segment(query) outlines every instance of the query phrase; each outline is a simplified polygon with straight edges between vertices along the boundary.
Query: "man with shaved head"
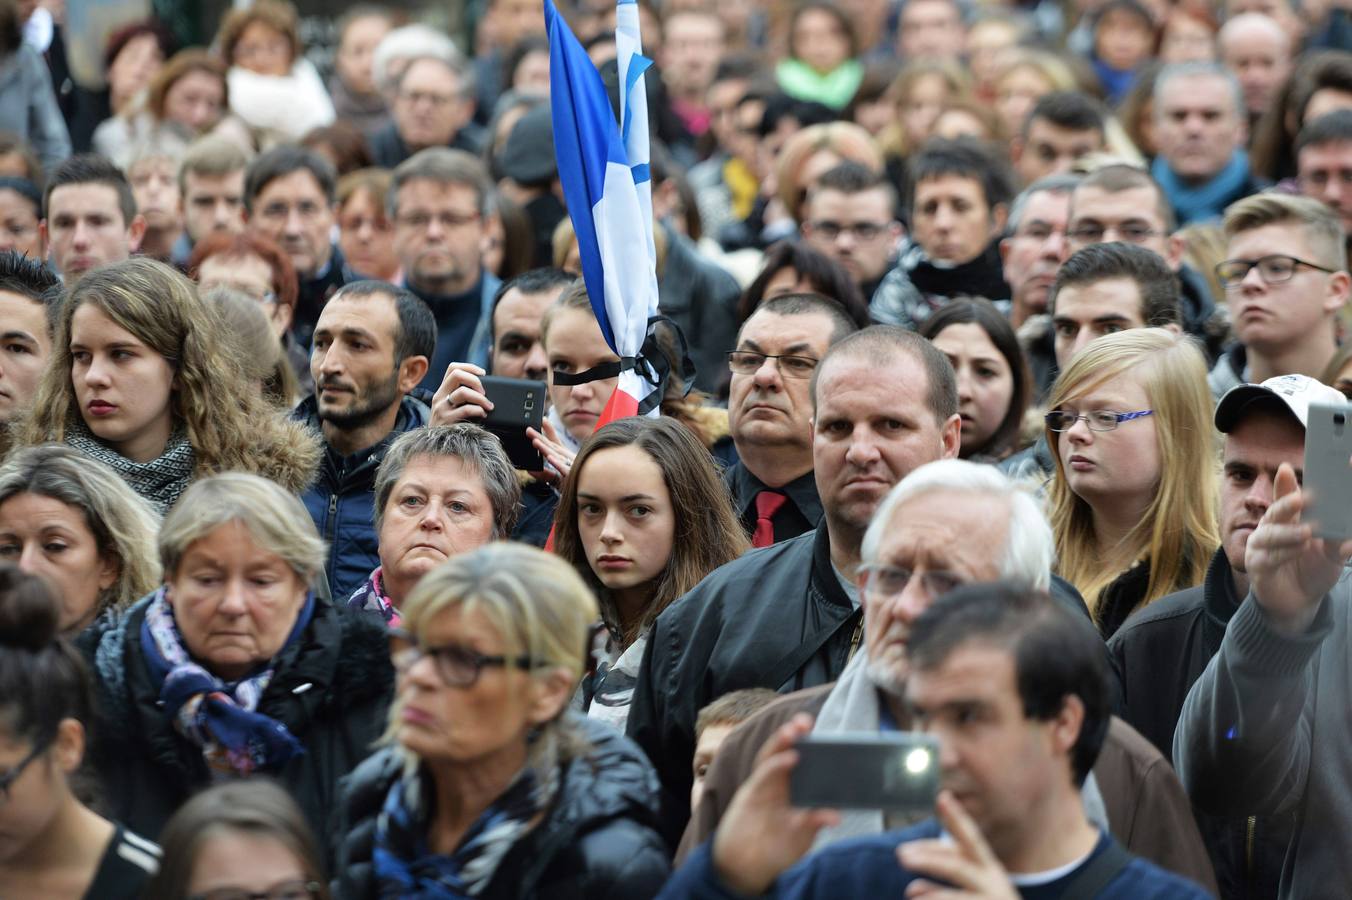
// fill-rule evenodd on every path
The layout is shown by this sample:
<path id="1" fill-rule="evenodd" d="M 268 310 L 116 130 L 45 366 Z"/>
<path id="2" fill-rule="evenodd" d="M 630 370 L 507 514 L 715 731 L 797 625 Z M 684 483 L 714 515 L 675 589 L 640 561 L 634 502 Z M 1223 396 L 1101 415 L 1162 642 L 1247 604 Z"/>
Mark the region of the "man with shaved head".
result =
<path id="1" fill-rule="evenodd" d="M 1273 103 L 1277 92 L 1290 73 L 1293 55 L 1293 44 L 1289 33 L 1274 19 L 1256 12 L 1238 15 L 1228 20 L 1218 33 L 1218 43 L 1221 61 L 1234 75 L 1241 86 L 1245 107 L 1251 122 Z"/>

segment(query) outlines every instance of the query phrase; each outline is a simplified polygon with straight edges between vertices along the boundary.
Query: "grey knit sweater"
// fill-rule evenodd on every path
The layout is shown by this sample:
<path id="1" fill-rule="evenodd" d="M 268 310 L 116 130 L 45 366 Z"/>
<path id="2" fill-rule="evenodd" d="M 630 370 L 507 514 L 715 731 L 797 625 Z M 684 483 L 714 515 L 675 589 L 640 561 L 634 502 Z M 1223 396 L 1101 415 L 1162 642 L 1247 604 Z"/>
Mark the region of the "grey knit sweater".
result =
<path id="1" fill-rule="evenodd" d="M 1352 570 L 1345 569 L 1306 632 L 1291 637 L 1277 632 L 1251 592 L 1230 622 L 1220 649 L 1186 699 L 1174 740 L 1175 767 L 1195 804 L 1206 812 L 1229 815 L 1262 815 L 1295 811 L 1297 823 L 1283 868 L 1280 892 L 1282 898 L 1346 897 L 1352 888 Z"/>

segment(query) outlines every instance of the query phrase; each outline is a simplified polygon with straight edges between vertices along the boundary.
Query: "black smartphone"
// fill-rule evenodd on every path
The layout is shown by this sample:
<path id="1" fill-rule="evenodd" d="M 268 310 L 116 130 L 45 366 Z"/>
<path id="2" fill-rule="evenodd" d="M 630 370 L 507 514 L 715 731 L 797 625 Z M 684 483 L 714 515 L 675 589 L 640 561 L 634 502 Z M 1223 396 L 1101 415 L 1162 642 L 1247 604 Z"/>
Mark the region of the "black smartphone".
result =
<path id="1" fill-rule="evenodd" d="M 538 433 L 542 426 L 547 395 L 545 382 L 485 375 L 480 379 L 485 396 L 493 403 L 493 408 L 481 422 L 482 426 L 500 439 L 514 468 L 538 472 L 544 468 L 544 457 L 534 446 L 526 432 L 526 428 L 534 428 Z"/>
<path id="2" fill-rule="evenodd" d="M 1349 460 L 1352 456 L 1352 406 L 1310 403 L 1304 453 L 1303 486 L 1312 495 L 1313 505 L 1302 513 L 1302 520 L 1314 523 L 1315 536 L 1339 541 L 1352 536 L 1352 473 L 1349 469 Z"/>
<path id="3" fill-rule="evenodd" d="M 813 807 L 899 811 L 924 811 L 933 809 L 940 786 L 938 742 L 933 736 L 911 732 L 843 734 L 826 737 L 807 737 L 794 744 L 799 758 L 790 775 L 790 802 L 795 807 Z"/>

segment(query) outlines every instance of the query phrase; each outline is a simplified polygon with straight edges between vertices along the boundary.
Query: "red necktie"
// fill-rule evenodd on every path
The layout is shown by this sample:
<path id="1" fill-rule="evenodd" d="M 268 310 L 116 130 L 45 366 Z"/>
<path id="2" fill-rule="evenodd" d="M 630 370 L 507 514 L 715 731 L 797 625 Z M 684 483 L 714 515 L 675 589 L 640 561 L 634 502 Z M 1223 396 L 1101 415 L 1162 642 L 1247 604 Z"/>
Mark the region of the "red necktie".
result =
<path id="1" fill-rule="evenodd" d="M 771 546 L 774 542 L 774 532 L 772 518 L 777 511 L 787 502 L 787 496 L 778 492 L 766 490 L 758 493 L 755 498 L 755 503 L 757 518 L 756 526 L 752 539 L 752 545 L 757 548 Z"/>

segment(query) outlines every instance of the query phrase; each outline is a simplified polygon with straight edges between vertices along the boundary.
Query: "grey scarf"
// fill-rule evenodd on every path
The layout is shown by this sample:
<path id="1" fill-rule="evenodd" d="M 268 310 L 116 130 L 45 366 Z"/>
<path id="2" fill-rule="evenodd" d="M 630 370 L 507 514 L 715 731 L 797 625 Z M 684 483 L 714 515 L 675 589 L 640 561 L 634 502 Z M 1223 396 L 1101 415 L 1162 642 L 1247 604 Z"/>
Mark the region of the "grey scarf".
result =
<path id="1" fill-rule="evenodd" d="M 194 467 L 194 453 L 183 431 L 176 431 L 171 435 L 163 454 L 147 463 L 137 463 L 117 453 L 98 440 L 81 422 L 67 429 L 65 442 L 88 457 L 106 465 L 118 473 L 136 493 L 151 504 L 161 515 L 165 514 L 190 483 Z"/>
<path id="2" fill-rule="evenodd" d="M 880 727 L 880 705 L 879 690 L 867 675 L 867 653 L 862 651 L 855 654 L 832 689 L 815 720 L 813 734 L 817 736 L 847 736 L 851 733 L 877 734 Z M 908 821 L 886 822 L 883 810 L 844 810 L 837 826 L 825 828 L 818 834 L 813 846 L 814 852 L 832 844 L 855 837 L 880 833 L 890 827 L 904 827 L 929 816 L 924 814 L 912 818 Z M 1091 771 L 1081 790 L 1081 794 L 1087 818 L 1095 825 L 1110 831 L 1103 799 Z"/>

